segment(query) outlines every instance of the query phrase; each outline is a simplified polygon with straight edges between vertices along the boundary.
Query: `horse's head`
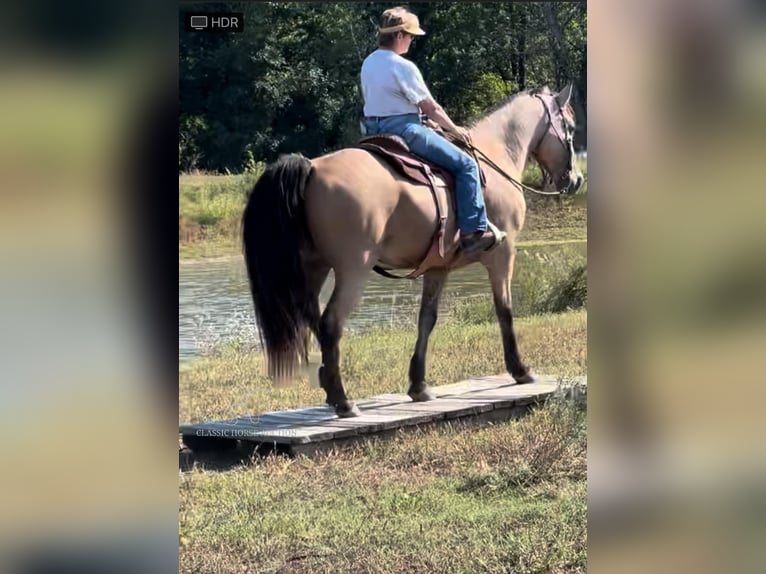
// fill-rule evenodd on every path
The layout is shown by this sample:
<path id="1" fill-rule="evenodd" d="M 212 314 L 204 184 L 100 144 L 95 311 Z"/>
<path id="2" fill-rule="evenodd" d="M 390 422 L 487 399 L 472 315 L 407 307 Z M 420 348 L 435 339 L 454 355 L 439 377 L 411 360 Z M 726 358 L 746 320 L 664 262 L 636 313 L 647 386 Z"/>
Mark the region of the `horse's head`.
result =
<path id="1" fill-rule="evenodd" d="M 546 89 L 530 94 L 539 100 L 543 108 L 542 118 L 537 130 L 536 145 L 529 152 L 536 160 L 543 172 L 545 190 L 573 194 L 580 188 L 584 178 L 574 165 L 574 152 L 572 140 L 575 127 L 574 113 L 569 102 L 572 92 L 571 83 L 558 93 L 552 93 Z"/>

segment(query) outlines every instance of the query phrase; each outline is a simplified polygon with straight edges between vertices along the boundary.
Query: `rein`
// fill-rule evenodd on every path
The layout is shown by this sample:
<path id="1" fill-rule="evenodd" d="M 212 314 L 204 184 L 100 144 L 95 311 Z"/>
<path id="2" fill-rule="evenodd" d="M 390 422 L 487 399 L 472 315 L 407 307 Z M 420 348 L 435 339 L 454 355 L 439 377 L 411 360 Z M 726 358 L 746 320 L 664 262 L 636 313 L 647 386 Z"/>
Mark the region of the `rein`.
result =
<path id="1" fill-rule="evenodd" d="M 526 190 L 539 195 L 560 195 L 564 194 L 564 190 L 551 192 L 535 189 L 526 185 L 512 177 L 498 166 L 482 151 L 474 146 L 469 136 L 468 140 L 465 144 L 469 150 L 480 156 L 482 160 L 490 166 L 502 176 L 523 190 Z M 540 100 L 546 113 L 549 127 L 553 129 L 554 133 L 564 147 L 567 147 L 564 140 L 561 136 L 553 121 L 551 112 L 545 100 L 538 94 L 534 95 Z M 545 172 L 542 165 L 540 165 L 541 171 Z M 559 115 L 562 115 L 560 108 Z"/>
<path id="2" fill-rule="evenodd" d="M 498 166 L 482 151 L 471 143 L 466 144 L 470 150 L 478 154 L 483 161 L 508 180 L 522 189 L 541 195 L 560 195 L 564 192 L 555 191 L 549 192 L 535 189 L 526 185 L 512 177 Z"/>

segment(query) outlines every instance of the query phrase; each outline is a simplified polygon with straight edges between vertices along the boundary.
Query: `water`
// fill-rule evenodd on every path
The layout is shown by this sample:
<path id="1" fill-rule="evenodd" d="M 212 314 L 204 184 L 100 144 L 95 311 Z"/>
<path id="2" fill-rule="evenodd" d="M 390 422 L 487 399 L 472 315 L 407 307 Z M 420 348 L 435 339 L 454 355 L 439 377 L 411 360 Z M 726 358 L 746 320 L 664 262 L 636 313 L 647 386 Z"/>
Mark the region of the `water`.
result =
<path id="1" fill-rule="evenodd" d="M 223 259 L 185 262 L 179 266 L 179 359 L 183 361 L 194 358 L 212 347 L 232 341 L 258 345 L 258 339 L 244 264 L 241 256 Z M 371 273 L 363 296 L 349 319 L 347 329 L 352 331 L 374 326 L 395 325 L 399 319 L 416 317 L 418 312 L 422 280 L 393 280 Z M 450 274 L 444 293 L 444 299 L 486 296 L 491 293 L 486 271 L 482 265 L 471 265 Z M 332 271 L 320 294 L 320 302 L 323 306 L 329 300 L 334 284 Z M 517 260 L 516 276 L 526 271 L 519 266 L 523 261 Z M 534 256 L 548 249 L 544 247 L 536 247 Z M 576 246 L 576 250 L 584 253 L 585 243 Z M 559 250 L 567 246 L 551 247 Z"/>
<path id="2" fill-rule="evenodd" d="M 207 348 L 234 340 L 256 344 L 258 339 L 243 260 L 239 257 L 227 259 L 186 263 L 179 266 L 179 359 L 188 359 L 196 356 Z M 422 280 L 390 280 L 372 273 L 360 301 L 349 319 L 347 328 L 352 330 L 384 324 L 394 324 L 401 317 L 418 312 Z M 445 295 L 466 296 L 490 293 L 490 289 L 485 269 L 478 265 L 459 270 L 451 275 L 445 288 Z M 334 284 L 332 271 L 320 294 L 320 302 L 323 306 L 329 300 Z"/>

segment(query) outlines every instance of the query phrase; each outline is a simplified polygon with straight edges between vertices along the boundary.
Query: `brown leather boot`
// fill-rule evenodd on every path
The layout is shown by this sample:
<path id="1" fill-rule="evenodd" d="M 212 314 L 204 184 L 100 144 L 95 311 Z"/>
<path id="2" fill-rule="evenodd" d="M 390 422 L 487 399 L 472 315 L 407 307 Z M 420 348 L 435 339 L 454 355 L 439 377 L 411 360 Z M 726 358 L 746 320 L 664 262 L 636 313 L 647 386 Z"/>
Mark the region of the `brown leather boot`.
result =
<path id="1" fill-rule="evenodd" d="M 500 230 L 492 224 L 488 222 L 488 227 L 485 231 L 481 231 L 462 236 L 460 241 L 462 250 L 465 254 L 470 254 L 482 251 L 489 251 L 493 249 L 503 242 L 506 237 L 506 233 Z"/>
<path id="2" fill-rule="evenodd" d="M 465 254 L 469 254 L 485 250 L 495 243 L 494 234 L 489 230 L 485 230 L 466 235 L 461 236 L 460 242 L 462 250 Z"/>

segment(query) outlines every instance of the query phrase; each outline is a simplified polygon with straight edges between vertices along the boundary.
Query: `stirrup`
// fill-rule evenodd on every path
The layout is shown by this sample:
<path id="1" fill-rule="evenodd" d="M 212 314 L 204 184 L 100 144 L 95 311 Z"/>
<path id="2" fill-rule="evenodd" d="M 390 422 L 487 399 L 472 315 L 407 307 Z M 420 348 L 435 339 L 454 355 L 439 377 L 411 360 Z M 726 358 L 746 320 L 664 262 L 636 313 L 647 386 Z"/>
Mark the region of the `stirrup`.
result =
<path id="1" fill-rule="evenodd" d="M 475 253 L 483 253 L 490 252 L 501 244 L 506 239 L 506 233 L 500 230 L 490 222 L 487 222 L 487 229 L 476 233 L 476 235 L 482 235 L 483 237 L 477 238 L 467 246 L 461 238 L 461 248 L 466 255 L 471 255 Z"/>
<path id="2" fill-rule="evenodd" d="M 505 241 L 507 235 L 506 232 L 502 231 L 494 225 L 491 221 L 487 220 L 487 224 L 488 228 L 492 231 L 495 239 L 494 243 L 488 248 L 487 247 L 486 252 L 492 251 Z"/>

